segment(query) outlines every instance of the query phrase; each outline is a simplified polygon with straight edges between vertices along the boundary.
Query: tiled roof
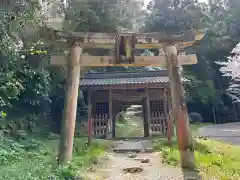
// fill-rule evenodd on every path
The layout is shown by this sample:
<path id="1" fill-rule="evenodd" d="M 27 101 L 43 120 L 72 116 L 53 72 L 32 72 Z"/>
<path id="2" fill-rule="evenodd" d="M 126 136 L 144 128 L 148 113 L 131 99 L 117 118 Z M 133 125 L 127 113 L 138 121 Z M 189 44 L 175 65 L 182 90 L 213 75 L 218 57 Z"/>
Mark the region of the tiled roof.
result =
<path id="1" fill-rule="evenodd" d="M 144 77 L 140 78 L 129 78 L 111 79 L 85 79 L 81 80 L 80 86 L 89 86 L 110 85 L 121 85 L 126 84 L 124 85 L 139 84 L 152 84 L 164 83 L 168 82 L 169 78 L 167 77 Z"/>
<path id="2" fill-rule="evenodd" d="M 81 78 L 80 85 L 83 86 L 99 86 L 118 85 L 125 85 L 144 84 L 152 84 L 167 83 L 169 80 L 166 70 L 160 70 L 162 71 L 157 71 L 137 72 L 121 72 L 115 73 L 117 72 L 99 73 L 92 73 L 86 74 Z"/>

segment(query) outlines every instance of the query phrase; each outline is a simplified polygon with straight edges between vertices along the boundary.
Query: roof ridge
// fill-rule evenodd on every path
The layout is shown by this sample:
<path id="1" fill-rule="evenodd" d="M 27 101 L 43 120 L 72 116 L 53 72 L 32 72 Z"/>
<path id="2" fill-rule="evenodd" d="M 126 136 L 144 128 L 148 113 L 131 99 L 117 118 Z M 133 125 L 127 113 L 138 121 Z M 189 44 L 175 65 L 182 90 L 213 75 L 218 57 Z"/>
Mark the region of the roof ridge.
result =
<path id="1" fill-rule="evenodd" d="M 109 79 L 120 78 L 129 78 L 133 77 L 137 78 L 148 77 L 157 77 L 168 76 L 167 71 L 168 70 L 159 70 L 155 71 L 148 71 L 130 72 L 107 72 L 91 73 L 87 73 L 82 76 L 81 79 Z"/>

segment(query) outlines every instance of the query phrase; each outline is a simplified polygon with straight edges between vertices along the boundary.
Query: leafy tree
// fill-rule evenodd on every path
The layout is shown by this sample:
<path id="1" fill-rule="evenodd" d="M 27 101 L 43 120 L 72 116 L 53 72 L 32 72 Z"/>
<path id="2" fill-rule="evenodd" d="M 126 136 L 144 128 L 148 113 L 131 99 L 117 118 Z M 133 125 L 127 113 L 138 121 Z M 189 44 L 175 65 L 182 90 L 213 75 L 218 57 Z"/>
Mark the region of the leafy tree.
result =
<path id="1" fill-rule="evenodd" d="M 159 1 L 152 1 L 148 6 L 149 13 L 146 17 L 145 29 L 148 31 L 159 31 L 167 33 L 174 33 L 183 31 L 187 29 L 205 28 L 205 26 L 208 30 L 204 38 L 201 42 L 190 48 L 186 49 L 187 53 L 196 53 L 198 58 L 198 64 L 190 67 L 184 67 L 184 76 L 191 81 L 185 85 L 187 92 L 187 100 L 190 111 L 198 112 L 203 115 L 204 120 L 208 120 L 213 121 L 214 117 L 218 117 L 216 121 L 221 121 L 221 116 L 225 119 L 227 118 L 222 116 L 232 111 L 233 106 L 231 102 L 227 97 L 225 91 L 228 85 L 228 81 L 226 78 L 222 78 L 221 74 L 218 70 L 219 68 L 214 61 L 224 61 L 225 57 L 229 55 L 229 52 L 238 41 L 239 43 L 239 32 L 240 26 L 237 20 L 239 16 L 239 4 L 237 1 L 223 0 L 216 0 L 210 1 L 210 4 L 203 3 L 191 0 L 184 0 L 172 1 L 161 0 Z"/>
<path id="2" fill-rule="evenodd" d="M 223 73 L 223 76 L 230 77 L 230 84 L 227 90 L 227 91 L 234 101 L 240 102 L 240 70 L 239 72 L 240 66 L 240 42 L 232 51 L 231 53 L 233 54 L 232 56 L 228 57 L 226 62 L 217 62 L 217 64 L 221 65 L 220 71 Z"/>
<path id="3" fill-rule="evenodd" d="M 17 73 L 24 65 L 24 56 L 22 56 L 22 52 L 26 50 L 27 45 L 26 42 L 29 41 L 31 36 L 28 36 L 28 40 L 26 37 L 26 33 L 22 33 L 31 25 L 37 24 L 34 12 L 35 12 L 36 7 L 28 3 L 26 4 L 17 3 L 7 8 L 1 8 L 0 15 L 1 13 L 0 25 L 1 23 L 0 32 L 1 41 L 0 44 L 0 59 L 1 57 L 0 66 L 0 108 L 5 109 L 12 106 L 13 101 L 18 100 L 21 93 L 25 89 L 24 85 L 24 81 L 17 77 Z"/>
<path id="4" fill-rule="evenodd" d="M 196 4 L 194 0 L 158 0 L 160 1 L 155 0 L 157 1 L 152 1 L 148 6 L 148 10 L 151 12 L 147 15 L 146 20 L 145 26 L 146 31 L 158 32 L 159 31 L 167 33 L 177 33 L 182 32 L 187 30 L 200 29 L 204 27 L 205 27 L 206 12 L 206 8 L 202 7 L 202 5 L 197 3 Z"/>

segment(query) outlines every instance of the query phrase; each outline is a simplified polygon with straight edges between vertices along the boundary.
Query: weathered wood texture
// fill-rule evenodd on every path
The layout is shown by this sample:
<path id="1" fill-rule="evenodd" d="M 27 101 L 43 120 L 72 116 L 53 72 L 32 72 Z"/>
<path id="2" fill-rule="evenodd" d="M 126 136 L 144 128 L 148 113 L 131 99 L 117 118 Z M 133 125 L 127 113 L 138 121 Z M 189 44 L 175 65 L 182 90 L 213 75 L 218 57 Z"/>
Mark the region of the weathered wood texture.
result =
<path id="1" fill-rule="evenodd" d="M 168 143 L 171 144 L 172 144 L 173 130 L 173 124 L 172 113 L 173 112 L 169 111 L 169 115 L 167 121 L 167 135 Z"/>
<path id="2" fill-rule="evenodd" d="M 93 124 L 92 119 L 93 121 L 92 116 L 92 93 L 90 89 L 88 92 L 88 145 L 91 145 L 92 141 L 93 129 Z"/>
<path id="3" fill-rule="evenodd" d="M 192 138 L 190 132 L 189 122 L 187 112 L 185 101 L 184 92 L 181 80 L 179 68 L 180 68 L 177 56 L 177 50 L 175 46 L 166 46 L 165 49 L 166 56 L 168 64 L 169 79 L 172 101 L 172 110 L 175 121 L 176 119 L 176 124 L 178 143 L 180 151 L 181 161 L 181 163 L 182 167 L 189 168 L 195 168 L 195 162 L 193 150 L 193 145 Z"/>
<path id="4" fill-rule="evenodd" d="M 127 63 L 119 64 L 115 64 L 112 56 L 90 56 L 82 55 L 81 57 L 80 64 L 78 65 L 85 66 L 93 67 L 96 66 L 154 66 L 166 68 L 167 66 L 167 61 L 165 55 L 155 56 L 135 56 L 134 59 L 134 64 L 125 64 Z M 190 55 L 180 54 L 178 57 L 180 65 L 192 65 L 197 63 L 197 58 L 195 54 Z M 50 61 L 50 65 L 59 66 L 66 66 L 67 64 L 67 58 L 64 56 L 52 56 L 51 60 Z"/>
<path id="5" fill-rule="evenodd" d="M 149 137 L 150 133 L 149 135 L 149 128 L 150 124 L 148 123 L 147 110 L 146 101 L 146 97 L 144 97 L 142 104 L 143 111 L 144 125 L 144 137 Z"/>
<path id="6" fill-rule="evenodd" d="M 150 101 L 151 120 L 151 128 L 152 132 L 161 132 L 162 134 L 166 134 L 166 130 L 167 128 L 166 124 L 167 118 L 167 114 L 165 114 L 164 100 L 156 97 L 155 100 Z"/>
<path id="7" fill-rule="evenodd" d="M 79 65 L 80 57 L 82 50 L 79 46 L 72 45 L 71 49 L 68 64 L 67 82 L 66 86 L 67 88 L 65 97 L 64 108 L 61 133 L 60 140 L 59 158 L 59 162 L 62 164 L 69 162 L 72 158 L 73 142 L 74 136 L 75 126 L 77 107 L 78 92 L 79 88 L 80 72 L 80 67 Z"/>
<path id="8" fill-rule="evenodd" d="M 151 112 L 151 131 L 154 132 L 158 132 L 162 134 L 166 134 L 167 130 L 167 128 L 166 123 L 167 125 L 167 120 L 166 116 L 161 116 L 161 113 L 159 112 Z"/>
<path id="9" fill-rule="evenodd" d="M 107 90 L 101 90 L 99 91 L 92 91 L 92 97 L 91 101 L 92 107 L 92 115 L 91 113 L 92 119 L 93 135 L 96 137 L 104 135 L 107 133 L 108 133 L 109 128 L 108 130 L 109 114 L 109 91 Z"/>
<path id="10" fill-rule="evenodd" d="M 168 95 L 167 93 L 168 89 L 167 87 L 163 87 L 160 89 L 149 89 L 150 98 L 151 118 L 152 131 L 155 132 L 160 132 L 165 135 L 166 135 L 167 127 L 167 119 L 169 111 L 168 106 Z"/>
<path id="11" fill-rule="evenodd" d="M 125 90 L 114 90 L 112 94 L 112 98 L 115 100 L 118 100 L 124 102 L 130 102 L 134 103 L 135 102 L 142 102 L 142 100 L 144 97 L 145 96 L 143 92 L 139 92 L 135 90 L 137 89 L 129 89 Z"/>
<path id="12" fill-rule="evenodd" d="M 96 104 L 97 103 L 105 103 L 109 102 L 109 98 L 108 89 L 104 89 L 106 90 L 93 91 L 92 98 L 92 103 Z M 94 110 L 96 110 L 93 106 L 93 112 L 95 113 L 96 111 Z"/>
<path id="13" fill-rule="evenodd" d="M 77 45 L 81 46 L 84 49 L 100 49 L 113 50 L 114 52 L 115 45 L 113 44 L 102 44 L 97 42 L 95 43 L 85 43 L 79 42 Z M 166 43 L 144 43 L 140 44 L 135 44 L 135 46 L 133 50 L 137 50 L 152 49 L 160 49 L 164 48 L 165 44 Z M 187 42 L 177 42 L 176 45 L 177 49 L 180 50 L 184 50 L 184 48 L 193 46 L 196 42 L 194 41 L 191 41 Z M 63 48 L 66 47 L 68 47 L 67 41 L 50 41 L 49 43 L 49 40 L 45 43 L 54 44 Z"/>
<path id="14" fill-rule="evenodd" d="M 162 43 L 171 42 L 171 43 L 178 42 L 189 42 L 199 40 L 204 36 L 204 31 L 195 32 L 193 31 L 189 31 L 179 34 L 166 34 L 158 32 L 146 33 L 110 33 L 78 32 L 57 31 L 51 30 L 45 31 L 50 37 L 51 36 L 52 36 L 52 40 L 66 43 L 70 40 L 76 40 L 80 40 L 79 44 L 80 43 L 82 42 L 92 44 L 96 43 L 107 44 L 114 44 L 116 43 L 116 39 L 118 36 L 122 36 L 126 37 L 128 36 L 132 36 L 136 37 L 137 41 L 136 45 L 137 44 L 146 43 L 155 43 L 164 42 Z M 78 42 L 76 41 L 76 45 Z"/>
<path id="15" fill-rule="evenodd" d="M 147 87 L 145 90 L 146 100 L 145 104 L 146 102 L 147 114 L 148 125 L 149 131 L 149 136 L 153 135 L 152 134 L 151 121 L 151 112 L 150 101 L 149 94 L 149 90 Z"/>
<path id="16" fill-rule="evenodd" d="M 112 136 L 112 128 L 113 114 L 113 102 L 112 93 L 112 89 L 109 89 L 109 115 L 108 124 L 108 128 L 109 138 L 113 137 Z"/>
<path id="17" fill-rule="evenodd" d="M 108 114 L 102 114 L 98 113 L 100 114 L 96 114 L 92 116 L 93 122 L 92 120 L 93 124 L 93 135 L 96 136 L 100 136 L 106 134 L 108 131 L 108 126 L 107 128 L 109 116 Z"/>

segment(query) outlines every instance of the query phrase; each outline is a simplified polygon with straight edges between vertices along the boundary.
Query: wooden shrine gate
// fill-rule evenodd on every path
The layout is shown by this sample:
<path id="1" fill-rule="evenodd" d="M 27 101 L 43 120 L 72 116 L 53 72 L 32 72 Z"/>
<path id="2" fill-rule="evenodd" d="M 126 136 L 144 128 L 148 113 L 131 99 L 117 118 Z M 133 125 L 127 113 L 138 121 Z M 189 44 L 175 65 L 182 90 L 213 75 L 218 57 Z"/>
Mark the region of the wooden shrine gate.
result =
<path id="1" fill-rule="evenodd" d="M 152 134 L 158 134 L 167 135 L 169 119 L 169 110 L 171 107 L 171 102 L 169 101 L 170 97 L 169 89 L 168 85 L 160 89 L 149 89 L 148 96 L 149 101 L 150 117 L 149 116 L 150 122 L 150 127 Z"/>
<path id="2" fill-rule="evenodd" d="M 102 91 L 97 92 L 93 90 L 89 90 L 88 93 L 88 113 L 89 125 L 88 125 L 90 129 L 88 131 L 92 132 L 91 135 L 95 137 L 101 137 L 107 134 L 110 130 L 108 126 L 109 126 L 110 113 L 108 95 L 108 93 L 110 92 L 101 90 Z"/>
<path id="3" fill-rule="evenodd" d="M 101 103 L 96 103 L 95 108 L 95 113 L 92 114 L 92 130 L 93 136 L 97 137 L 100 136 L 104 135 L 108 133 L 109 133 L 108 123 L 109 119 L 109 104 L 108 102 L 105 102 Z"/>
<path id="4" fill-rule="evenodd" d="M 175 34 L 153 33 L 146 33 L 142 34 L 138 33 L 115 33 L 111 34 L 103 33 L 67 32 L 51 29 L 53 28 L 46 28 L 43 34 L 46 33 L 45 37 L 49 40 L 50 39 L 69 48 L 69 52 L 68 56 L 56 57 L 58 56 L 52 57 L 50 64 L 55 65 L 68 66 L 67 83 L 68 87 L 66 92 L 66 96 L 61 135 L 59 161 L 62 163 L 70 161 L 72 157 L 73 143 L 76 117 L 78 92 L 81 67 L 92 66 L 112 66 L 116 65 L 123 66 L 155 66 L 167 68 L 171 80 L 169 81 L 172 98 L 172 116 L 177 122 L 176 126 L 182 166 L 186 168 L 195 168 L 195 164 L 193 152 L 193 143 L 189 128 L 189 123 L 181 78 L 179 71 L 180 65 L 191 65 L 197 63 L 196 55 L 190 55 L 180 54 L 178 53 L 188 46 L 192 46 L 196 41 L 203 39 L 204 33 L 191 31 Z M 160 129 L 161 126 L 164 132 L 164 121 L 161 121 L 162 114 L 151 114 L 150 107 L 151 101 L 148 97 L 150 93 L 147 93 L 146 99 L 147 112 L 148 121 L 152 118 L 153 125 L 148 129 L 153 130 Z M 82 53 L 85 48 L 110 49 L 112 55 L 108 56 L 84 56 Z M 163 49 L 165 54 L 161 54 L 157 57 L 137 56 L 134 52 L 138 49 Z M 112 100 L 109 98 L 109 118 L 113 120 L 112 108 Z M 90 133 L 88 139 L 91 145 L 92 133 Z M 111 121 L 108 121 L 107 127 L 111 127 Z M 105 117 L 103 122 L 101 121 L 104 126 L 105 123 Z M 155 102 L 151 104 L 160 104 Z M 109 92 L 111 96 L 111 89 Z"/>
<path id="5" fill-rule="evenodd" d="M 168 113 L 164 112 L 166 111 L 164 104 L 164 101 L 162 100 L 157 100 L 155 101 L 150 101 L 150 106 L 151 116 L 150 118 L 151 130 L 153 134 L 156 133 L 160 133 L 166 135 L 167 131 L 167 125 L 168 117 Z"/>
<path id="6" fill-rule="evenodd" d="M 88 101 L 89 117 L 92 121 L 90 125 L 92 128 L 92 136 L 97 137 L 105 136 L 107 133 L 111 137 L 115 137 L 116 116 L 121 110 L 120 105 L 127 104 L 127 105 L 140 104 L 143 106 L 144 135 L 146 137 L 156 134 L 165 135 L 167 134 L 168 114 L 168 110 L 171 104 L 169 100 L 170 96 L 169 89 L 169 80 L 167 70 L 164 70 L 139 72 L 115 72 L 93 73 L 87 73 L 80 79 L 80 85 L 84 91 L 88 91 L 90 99 Z"/>

